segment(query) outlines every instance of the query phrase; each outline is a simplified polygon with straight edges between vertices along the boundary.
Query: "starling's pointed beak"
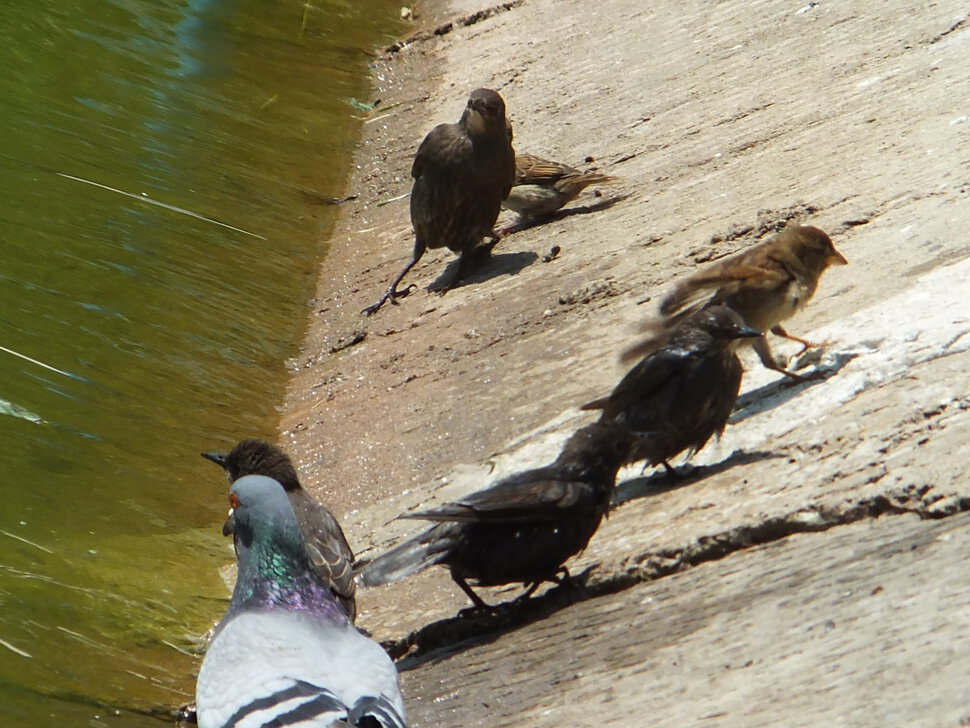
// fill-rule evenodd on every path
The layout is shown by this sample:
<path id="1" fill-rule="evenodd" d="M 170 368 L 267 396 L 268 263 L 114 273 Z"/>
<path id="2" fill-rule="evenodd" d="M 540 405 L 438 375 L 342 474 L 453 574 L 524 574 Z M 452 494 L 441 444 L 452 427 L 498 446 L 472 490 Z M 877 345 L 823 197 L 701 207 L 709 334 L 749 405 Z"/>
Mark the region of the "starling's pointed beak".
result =
<path id="1" fill-rule="evenodd" d="M 842 253 L 837 250 L 833 246 L 833 254 L 830 258 L 830 263 L 834 265 L 848 265 L 848 260 L 844 257 Z"/>
<path id="2" fill-rule="evenodd" d="M 733 338 L 754 338 L 762 336 L 763 333 L 754 328 L 742 323 L 737 328 L 734 334 Z"/>
<path id="3" fill-rule="evenodd" d="M 226 463 L 227 453 L 203 452 L 201 456 L 225 468 L 227 467 Z"/>

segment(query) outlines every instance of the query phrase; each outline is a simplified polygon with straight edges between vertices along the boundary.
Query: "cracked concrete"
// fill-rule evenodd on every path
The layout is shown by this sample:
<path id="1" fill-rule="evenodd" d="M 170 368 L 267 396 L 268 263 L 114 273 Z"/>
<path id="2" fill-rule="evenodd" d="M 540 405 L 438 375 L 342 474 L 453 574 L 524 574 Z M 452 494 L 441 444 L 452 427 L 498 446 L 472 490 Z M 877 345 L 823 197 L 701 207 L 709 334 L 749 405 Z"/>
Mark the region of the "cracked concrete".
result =
<path id="1" fill-rule="evenodd" d="M 396 45 L 375 63 L 376 94 L 388 109 L 367 120 L 344 217 L 324 266 L 304 351 L 297 359 L 282 421 L 283 443 L 297 458 L 305 483 L 340 515 L 353 545 L 365 559 L 422 527 L 394 516 L 476 489 L 508 473 L 549 462 L 568 433 L 591 418 L 576 406 L 609 390 L 624 372 L 616 359 L 674 279 L 758 241 L 791 218 L 827 229 L 851 264 L 827 272 L 812 303 L 785 325 L 792 333 L 829 344 L 795 362 L 816 377 L 793 386 L 747 356 L 743 395 L 723 438 L 692 458 L 680 482 L 632 467 L 620 475 L 614 508 L 586 550 L 568 564 L 584 586 L 541 590 L 536 600 L 488 619 L 455 619 L 467 600 L 439 568 L 361 595 L 361 624 L 402 657 L 403 683 L 413 725 L 779 725 L 970 725 L 965 675 L 970 667 L 966 521 L 970 492 L 963 469 L 970 458 L 970 242 L 970 106 L 970 23 L 963 3 L 782 2 L 649 4 L 638 0 L 525 0 Z M 432 124 L 457 118 L 469 89 L 484 85 L 500 89 L 511 111 L 517 148 L 581 167 L 584 158 L 621 181 L 581 195 L 559 219 L 507 236 L 489 264 L 444 298 L 423 291 L 451 258 L 431 253 L 411 273 L 420 290 L 369 320 L 357 313 L 380 293 L 411 250 L 406 195 L 413 150 Z M 420 9 L 424 29 L 482 10 L 488 3 L 464 0 Z M 517 588 L 484 590 L 491 601 L 510 600 Z M 792 354 L 798 347 L 773 340 L 776 351 Z M 562 253 L 541 262 L 554 244 Z"/>

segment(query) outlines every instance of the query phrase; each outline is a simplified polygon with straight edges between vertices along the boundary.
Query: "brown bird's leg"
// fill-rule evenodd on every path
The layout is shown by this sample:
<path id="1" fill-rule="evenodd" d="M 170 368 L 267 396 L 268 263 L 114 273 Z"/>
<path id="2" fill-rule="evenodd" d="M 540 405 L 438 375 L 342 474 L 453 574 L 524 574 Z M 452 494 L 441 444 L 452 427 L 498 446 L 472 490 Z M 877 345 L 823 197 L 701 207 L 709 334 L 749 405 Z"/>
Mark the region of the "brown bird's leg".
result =
<path id="1" fill-rule="evenodd" d="M 363 313 L 369 316 L 377 312 L 385 302 L 389 301 L 393 304 L 397 304 L 396 299 L 404 297 L 409 293 L 414 284 L 410 285 L 402 291 L 397 291 L 397 286 L 414 265 L 418 262 L 423 255 L 426 249 L 424 242 L 416 238 L 412 256 L 404 268 L 394 280 L 381 298 L 374 304 L 362 310 Z"/>
<path id="2" fill-rule="evenodd" d="M 497 608 L 486 603 L 473 591 L 464 578 L 451 570 L 451 575 L 454 581 L 471 600 L 474 604 L 475 608 L 488 611 L 495 611 Z"/>
<path id="3" fill-rule="evenodd" d="M 443 295 L 457 285 L 461 280 L 470 263 L 470 259 L 478 248 L 468 251 L 464 251 L 459 254 L 458 264 L 451 275 L 442 281 L 441 277 L 436 283 L 429 287 L 429 290 Z"/>
<path id="4" fill-rule="evenodd" d="M 803 348 L 795 355 L 797 356 L 803 353 L 810 348 L 817 348 L 829 345 L 831 342 L 826 341 L 818 343 L 814 343 L 804 339 L 791 335 L 779 324 L 771 328 L 770 331 L 776 335 L 801 343 Z"/>
<path id="5" fill-rule="evenodd" d="M 524 592 L 515 599 L 515 603 L 520 603 L 528 600 L 531 596 L 537 589 L 541 585 L 542 581 L 540 580 L 531 583 Z"/>
<path id="6" fill-rule="evenodd" d="M 774 356 L 764 335 L 753 340 L 753 347 L 764 366 L 787 376 L 798 382 L 808 381 L 805 377 L 790 371 Z"/>

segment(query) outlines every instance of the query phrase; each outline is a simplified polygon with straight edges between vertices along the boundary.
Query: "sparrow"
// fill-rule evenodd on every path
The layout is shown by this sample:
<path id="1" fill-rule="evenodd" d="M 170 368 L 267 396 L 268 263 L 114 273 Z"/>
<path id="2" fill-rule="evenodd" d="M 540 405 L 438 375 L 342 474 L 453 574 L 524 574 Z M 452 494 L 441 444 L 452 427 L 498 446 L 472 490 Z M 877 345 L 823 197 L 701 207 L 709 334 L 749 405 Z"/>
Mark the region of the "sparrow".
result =
<path id="1" fill-rule="evenodd" d="M 821 275 L 831 265 L 844 265 L 849 262 L 834 246 L 828 234 L 813 226 L 789 225 L 776 237 L 716 263 L 681 281 L 660 304 L 660 314 L 676 319 L 708 305 L 724 304 L 736 311 L 748 325 L 762 333 L 752 344 L 764 366 L 796 379 L 802 378 L 787 370 L 784 362 L 774 357 L 764 333 L 768 331 L 803 344 L 802 350 L 819 345 L 791 335 L 781 326 L 781 322 L 800 310 L 814 295 Z"/>
<path id="2" fill-rule="evenodd" d="M 608 423 L 593 423 L 573 433 L 554 462 L 544 467 L 513 474 L 450 504 L 401 517 L 435 521 L 439 523 L 363 566 L 357 573 L 365 587 L 391 583 L 437 563 L 447 567 L 453 579 L 478 609 L 492 609 L 469 587 L 469 579 L 481 587 L 521 582 L 527 589 L 518 599 L 528 598 L 543 581 L 563 582 L 559 574 L 569 577 L 563 563 L 586 547 L 608 509 L 618 468 L 627 456 L 632 439 L 625 429 Z"/>
<path id="3" fill-rule="evenodd" d="M 515 155 L 512 145 L 511 125 L 507 120 L 504 100 L 495 90 L 480 88 L 470 94 L 466 107 L 458 122 L 437 125 L 421 142 L 412 164 L 411 175 L 414 180 L 410 197 L 410 213 L 415 239 L 411 258 L 378 301 L 362 311 L 369 316 L 376 313 L 384 303 L 406 295 L 411 287 L 399 292 L 397 286 L 428 249 L 446 247 L 460 256 L 458 266 L 448 280 L 437 284 L 436 291 L 445 292 L 458 282 L 476 251 L 489 252 L 497 240 L 492 231 L 502 203 L 508 194 L 515 176 Z M 478 246 L 486 235 L 494 238 L 490 245 Z"/>
<path id="4" fill-rule="evenodd" d="M 313 565 L 290 499 L 280 483 L 266 476 L 250 475 L 238 479 L 230 489 L 231 521 L 239 573 L 228 609 L 216 628 L 201 665 L 196 686 L 196 717 L 200 728 L 224 728 L 228 726 L 357 726 L 405 728 L 407 724 L 395 666 L 382 648 L 355 628 L 328 584 Z"/>
<path id="5" fill-rule="evenodd" d="M 353 567 L 354 555 L 336 518 L 326 507 L 316 501 L 302 488 L 291 460 L 280 448 L 263 440 L 253 438 L 241 441 L 228 453 L 205 452 L 202 456 L 224 468 L 230 484 L 247 475 L 261 475 L 269 477 L 281 483 L 289 498 L 298 521 L 314 567 L 323 581 L 329 586 L 352 622 L 356 617 L 355 585 Z M 223 528 L 223 535 L 231 535 L 233 520 L 230 516 Z"/>
<path id="6" fill-rule="evenodd" d="M 550 215 L 574 199 L 587 187 L 593 184 L 601 184 L 616 181 L 615 177 L 596 172 L 583 172 L 562 163 L 546 160 L 530 154 L 517 154 L 515 158 L 515 177 L 512 188 L 501 206 L 517 213 L 521 221 L 530 222 Z"/>
<path id="7" fill-rule="evenodd" d="M 636 438 L 626 462 L 646 461 L 648 465 L 663 464 L 669 474 L 676 474 L 668 460 L 685 451 L 692 454 L 702 448 L 713 434 L 720 437 L 737 398 L 743 370 L 735 351 L 742 339 L 761 336 L 761 332 L 745 324 L 737 313 L 724 306 L 710 306 L 691 315 L 669 328 L 659 327 L 652 337 L 632 348 L 626 355 L 643 357 L 627 372 L 609 396 L 584 404 L 582 410 L 602 409 L 600 421 L 627 427 Z"/>

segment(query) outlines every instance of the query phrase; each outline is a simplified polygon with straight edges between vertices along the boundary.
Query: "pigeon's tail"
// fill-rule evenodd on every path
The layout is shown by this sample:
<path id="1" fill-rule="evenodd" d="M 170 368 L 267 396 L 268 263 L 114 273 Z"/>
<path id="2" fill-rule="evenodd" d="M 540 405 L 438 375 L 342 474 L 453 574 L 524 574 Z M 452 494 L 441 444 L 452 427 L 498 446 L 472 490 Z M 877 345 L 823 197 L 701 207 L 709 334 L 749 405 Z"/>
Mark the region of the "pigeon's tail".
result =
<path id="1" fill-rule="evenodd" d="M 369 587 L 392 583 L 446 559 L 456 544 L 460 533 L 460 527 L 453 523 L 440 523 L 427 530 L 366 564 L 358 570 L 357 575 L 362 584 Z"/>

